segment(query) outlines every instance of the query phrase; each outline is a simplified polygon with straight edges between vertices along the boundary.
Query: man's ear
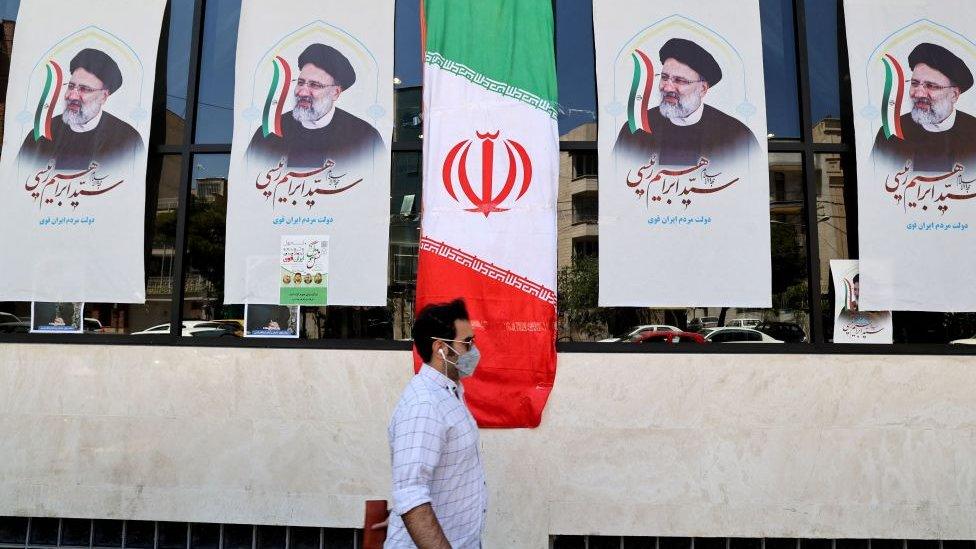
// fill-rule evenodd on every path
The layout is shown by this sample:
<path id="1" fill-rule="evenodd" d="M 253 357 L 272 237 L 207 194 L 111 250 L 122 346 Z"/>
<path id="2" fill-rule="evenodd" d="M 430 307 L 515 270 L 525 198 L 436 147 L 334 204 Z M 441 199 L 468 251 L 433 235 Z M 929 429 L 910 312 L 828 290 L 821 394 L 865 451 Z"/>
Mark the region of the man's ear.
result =
<path id="1" fill-rule="evenodd" d="M 710 85 L 707 81 L 703 81 L 702 84 L 702 96 L 705 96 L 709 90 L 710 89 Z"/>

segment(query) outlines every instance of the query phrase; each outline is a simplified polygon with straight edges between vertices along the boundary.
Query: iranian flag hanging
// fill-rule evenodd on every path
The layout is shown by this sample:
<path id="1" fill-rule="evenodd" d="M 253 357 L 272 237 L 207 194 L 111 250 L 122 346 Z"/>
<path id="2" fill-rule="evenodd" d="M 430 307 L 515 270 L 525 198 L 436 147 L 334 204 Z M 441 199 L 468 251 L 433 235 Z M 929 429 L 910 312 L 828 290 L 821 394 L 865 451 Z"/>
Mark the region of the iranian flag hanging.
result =
<path id="1" fill-rule="evenodd" d="M 556 205 L 558 174 L 558 138 L 552 6 L 549 0 L 424 0 L 425 63 L 424 68 L 424 104 L 425 114 L 423 211 L 417 287 L 417 307 L 464 297 L 482 357 L 474 377 L 465 381 L 466 401 L 482 427 L 537 427 L 555 377 L 556 281 Z"/>

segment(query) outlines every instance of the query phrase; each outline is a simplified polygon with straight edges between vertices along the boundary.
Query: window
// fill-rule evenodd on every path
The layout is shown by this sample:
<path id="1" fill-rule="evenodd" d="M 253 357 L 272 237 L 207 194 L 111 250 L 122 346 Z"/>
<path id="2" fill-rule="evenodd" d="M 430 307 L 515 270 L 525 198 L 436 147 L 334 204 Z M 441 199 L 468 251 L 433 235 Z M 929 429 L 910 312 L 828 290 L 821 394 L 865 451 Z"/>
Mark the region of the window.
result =
<path id="1" fill-rule="evenodd" d="M 788 345 L 808 345 L 807 352 L 831 352 L 835 291 L 830 282 L 829 260 L 857 258 L 857 216 L 850 90 L 845 87 L 846 75 L 844 24 L 839 1 L 760 0 L 769 146 L 769 196 L 773 306 L 766 310 L 698 307 L 690 303 L 667 308 L 598 307 L 599 263 L 597 112 L 591 0 L 554 1 L 561 148 L 557 216 L 557 269 L 561 350 L 600 351 L 600 341 L 644 325 L 669 326 L 693 332 L 719 327 L 752 328 Z M 244 307 L 223 305 L 223 255 L 237 37 L 241 3 L 237 0 L 174 0 L 168 3 L 159 84 L 160 109 L 154 110 L 147 186 L 146 305 L 88 303 L 83 312 L 86 335 L 49 337 L 49 341 L 70 341 L 80 336 L 110 343 L 129 335 L 150 343 L 215 345 L 238 344 Z M 255 345 L 329 345 L 331 339 L 398 340 L 402 343 L 367 342 L 363 346 L 407 348 L 414 311 L 422 195 L 423 124 L 419 0 L 396 1 L 394 115 L 387 306 L 302 308 L 300 341 L 250 342 Z M 940 345 L 937 350 L 950 353 L 949 341 L 976 340 L 976 314 L 895 313 L 895 343 Z M 0 303 L 0 342 L 28 339 L 30 303 Z M 0 84 L 6 82 L 18 0 L 0 0 Z M 712 342 L 755 340 L 755 333 L 744 330 L 713 338 Z M 240 543 L 251 547 L 248 527 L 243 527 Z M 687 345 L 688 350 L 709 352 L 706 346 Z M 224 540 L 233 538 L 234 529 L 224 529 Z M 92 536 L 103 535 L 96 520 Z"/>

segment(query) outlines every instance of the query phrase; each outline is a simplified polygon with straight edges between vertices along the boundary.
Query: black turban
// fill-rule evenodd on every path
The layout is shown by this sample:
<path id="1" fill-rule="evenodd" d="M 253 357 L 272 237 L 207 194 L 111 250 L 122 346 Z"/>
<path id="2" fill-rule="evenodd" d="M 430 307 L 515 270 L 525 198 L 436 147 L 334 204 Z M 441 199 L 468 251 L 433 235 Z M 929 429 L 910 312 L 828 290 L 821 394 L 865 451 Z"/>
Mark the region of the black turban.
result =
<path id="1" fill-rule="evenodd" d="M 114 92 L 121 87 L 123 81 L 121 72 L 119 67 L 115 61 L 105 53 L 99 50 L 88 48 L 79 52 L 70 62 L 70 72 L 73 72 L 79 68 L 82 68 L 91 73 L 102 81 L 104 88 L 108 90 L 110 94 Z"/>
<path id="2" fill-rule="evenodd" d="M 335 48 L 319 43 L 308 46 L 298 58 L 299 69 L 310 63 L 330 74 L 338 85 L 344 90 L 352 86 L 356 79 L 355 71 L 347 58 Z"/>
<path id="3" fill-rule="evenodd" d="M 695 70 L 711 87 L 715 85 L 722 79 L 722 71 L 719 65 L 712 55 L 696 43 L 686 39 L 672 38 L 661 47 L 659 54 L 662 63 L 671 57 Z"/>
<path id="4" fill-rule="evenodd" d="M 909 55 L 909 64 L 913 71 L 917 64 L 923 63 L 940 72 L 950 79 L 953 85 L 958 86 L 961 92 L 965 92 L 972 87 L 974 80 L 973 74 L 963 61 L 957 56 L 944 47 L 930 43 L 919 43 Z"/>

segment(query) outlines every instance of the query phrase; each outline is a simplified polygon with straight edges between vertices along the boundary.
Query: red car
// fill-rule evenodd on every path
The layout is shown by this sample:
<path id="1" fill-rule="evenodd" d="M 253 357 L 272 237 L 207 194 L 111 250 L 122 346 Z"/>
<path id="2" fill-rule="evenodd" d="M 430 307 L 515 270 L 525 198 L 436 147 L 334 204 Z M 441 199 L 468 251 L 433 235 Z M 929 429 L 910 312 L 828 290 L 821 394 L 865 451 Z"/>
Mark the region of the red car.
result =
<path id="1" fill-rule="evenodd" d="M 700 334 L 688 332 L 655 331 L 644 333 L 635 338 L 634 343 L 652 343 L 681 344 L 689 343 L 692 344 L 703 344 L 707 343 L 704 337 Z"/>

